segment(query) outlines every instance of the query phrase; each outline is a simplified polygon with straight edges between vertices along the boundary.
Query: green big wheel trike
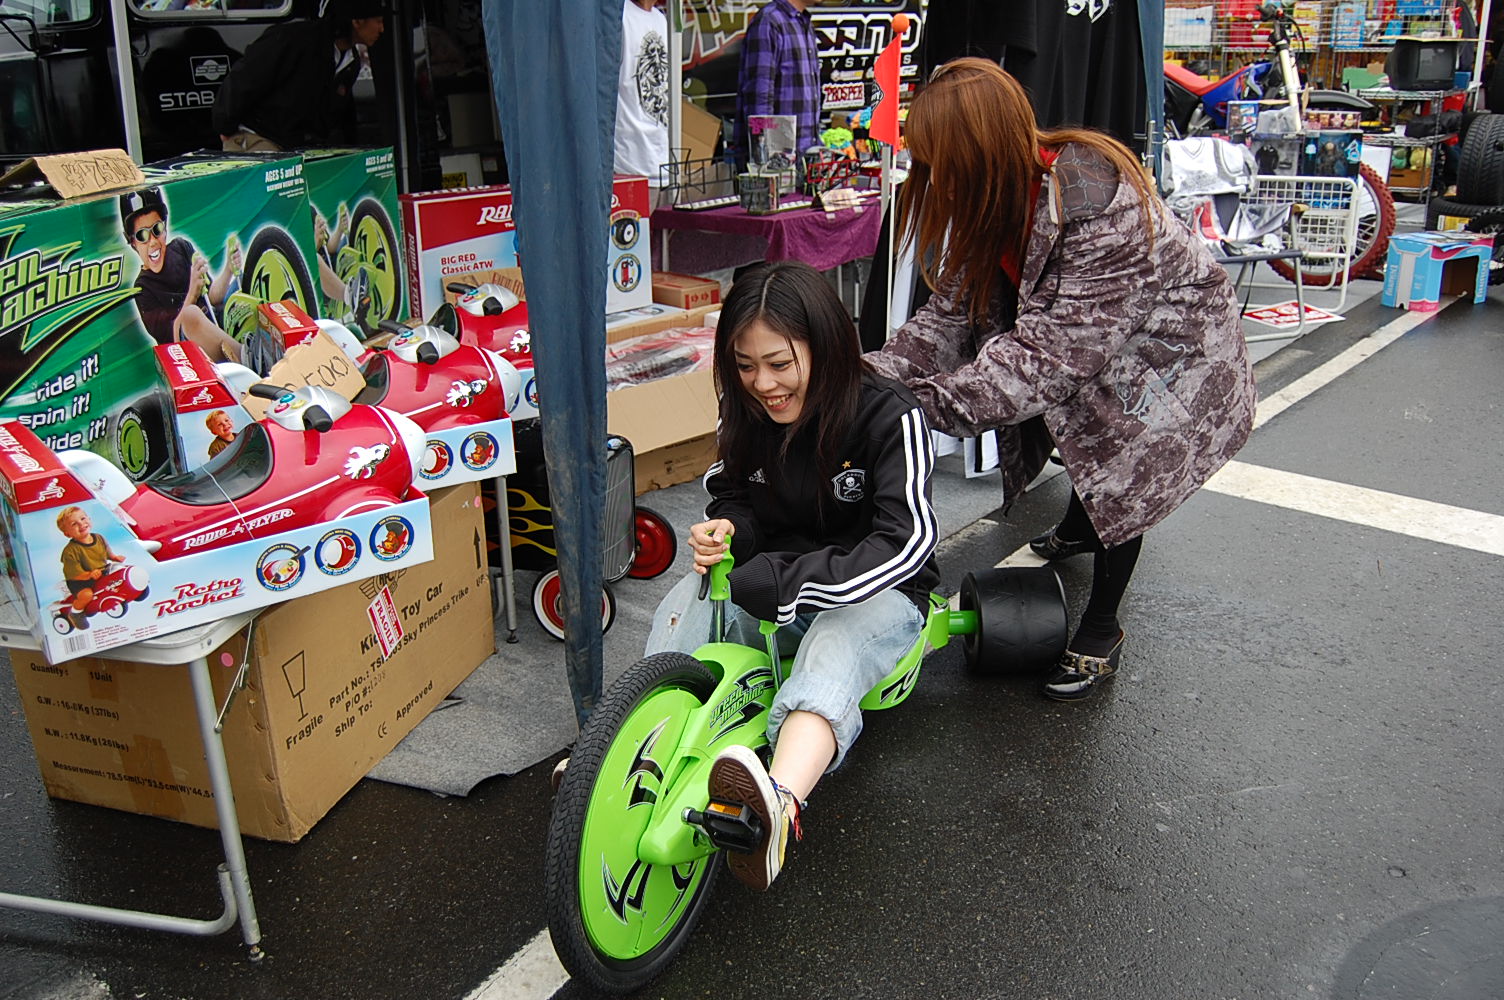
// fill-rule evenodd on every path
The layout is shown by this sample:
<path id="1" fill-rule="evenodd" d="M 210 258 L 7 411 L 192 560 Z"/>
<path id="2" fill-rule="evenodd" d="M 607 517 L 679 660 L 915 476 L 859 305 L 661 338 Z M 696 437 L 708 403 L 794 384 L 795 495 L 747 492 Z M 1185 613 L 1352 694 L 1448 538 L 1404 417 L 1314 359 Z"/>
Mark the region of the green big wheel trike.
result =
<path id="1" fill-rule="evenodd" d="M 764 622 L 765 649 L 712 640 L 692 656 L 671 651 L 647 656 L 625 672 L 603 696 L 581 733 L 559 788 L 549 828 L 545 876 L 550 933 L 561 962 L 573 977 L 603 992 L 626 993 L 641 987 L 668 965 L 694 928 L 722 862 L 723 850 L 750 850 L 762 836 L 757 819 L 744 807 L 708 798 L 708 774 L 717 752 L 737 742 L 765 754 L 767 713 L 792 659 L 776 657 L 773 624 Z M 905 700 L 916 684 L 924 653 L 961 636 L 968 665 L 973 670 L 1040 669 L 1055 662 L 1066 646 L 1066 611 L 1062 586 L 1053 568 L 995 568 L 963 577 L 956 609 L 934 594 L 920 639 L 860 704 L 863 709 L 889 708 Z M 730 554 L 706 574 L 715 640 L 724 637 Z"/>

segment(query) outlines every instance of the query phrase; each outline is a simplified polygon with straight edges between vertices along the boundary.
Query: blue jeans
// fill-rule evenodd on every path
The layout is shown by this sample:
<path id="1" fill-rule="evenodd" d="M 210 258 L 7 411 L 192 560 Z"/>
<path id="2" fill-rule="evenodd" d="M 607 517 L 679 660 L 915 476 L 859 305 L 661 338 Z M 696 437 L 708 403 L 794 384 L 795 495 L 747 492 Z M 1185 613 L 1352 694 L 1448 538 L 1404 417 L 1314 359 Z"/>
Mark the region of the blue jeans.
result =
<path id="1" fill-rule="evenodd" d="M 832 727 L 838 749 L 826 773 L 837 768 L 863 728 L 859 703 L 891 670 L 920 637 L 924 620 L 919 608 L 907 597 L 890 589 L 856 605 L 801 616 L 775 633 L 781 655 L 795 655 L 791 672 L 774 698 L 767 726 L 768 740 L 775 745 L 779 727 L 790 711 L 807 711 L 826 719 Z M 646 646 L 646 654 L 669 651 L 692 653 L 709 640 L 711 602 L 697 600 L 701 576 L 691 571 L 660 601 Z M 732 602 L 727 605 L 727 640 L 760 649 L 767 648 L 757 620 Z"/>

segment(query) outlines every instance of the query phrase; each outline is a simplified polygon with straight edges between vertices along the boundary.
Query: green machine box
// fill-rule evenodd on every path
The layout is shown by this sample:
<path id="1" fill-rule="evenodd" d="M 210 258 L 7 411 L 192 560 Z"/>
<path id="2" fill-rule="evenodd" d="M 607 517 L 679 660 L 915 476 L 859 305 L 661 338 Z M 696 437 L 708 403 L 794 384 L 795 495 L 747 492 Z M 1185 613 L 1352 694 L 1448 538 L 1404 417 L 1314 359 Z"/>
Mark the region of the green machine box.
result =
<path id="1" fill-rule="evenodd" d="M 154 345 L 188 338 L 201 344 L 212 359 L 240 361 L 264 372 L 273 361 L 256 315 L 260 303 L 290 298 L 317 315 L 312 225 L 301 157 L 260 162 L 182 158 L 142 168 L 148 184 L 133 190 L 58 202 L 0 216 L 0 419 L 24 422 L 55 452 L 79 447 L 97 452 L 137 480 L 165 466 L 173 456 L 170 405 L 153 357 Z"/>

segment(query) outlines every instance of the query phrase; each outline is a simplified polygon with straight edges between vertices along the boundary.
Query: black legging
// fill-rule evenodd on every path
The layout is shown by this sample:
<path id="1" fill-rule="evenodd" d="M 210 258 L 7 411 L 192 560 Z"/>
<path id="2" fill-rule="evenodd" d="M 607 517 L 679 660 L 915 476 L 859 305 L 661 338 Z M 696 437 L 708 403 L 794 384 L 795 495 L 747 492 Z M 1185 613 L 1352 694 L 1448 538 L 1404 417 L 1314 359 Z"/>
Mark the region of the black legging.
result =
<path id="1" fill-rule="evenodd" d="M 1142 535 L 1108 548 L 1103 545 L 1077 494 L 1073 488 L 1066 512 L 1056 530 L 1056 536 L 1065 541 L 1088 541 L 1092 543 L 1094 554 L 1093 583 L 1089 598 L 1069 647 L 1074 652 L 1097 656 L 1105 656 L 1117 642 L 1120 631 L 1117 612 L 1141 550 Z"/>

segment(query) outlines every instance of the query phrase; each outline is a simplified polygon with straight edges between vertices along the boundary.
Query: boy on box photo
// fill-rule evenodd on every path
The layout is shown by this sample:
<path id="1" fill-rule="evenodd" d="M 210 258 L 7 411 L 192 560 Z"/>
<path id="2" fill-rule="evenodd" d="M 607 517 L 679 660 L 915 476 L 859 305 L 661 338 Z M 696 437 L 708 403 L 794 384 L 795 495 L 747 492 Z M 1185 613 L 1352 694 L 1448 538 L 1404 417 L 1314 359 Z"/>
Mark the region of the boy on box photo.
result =
<path id="1" fill-rule="evenodd" d="M 241 362 L 240 346 L 215 321 L 212 311 L 223 303 L 243 262 L 238 243 L 227 255 L 219 272 L 210 277 L 208 260 L 185 238 L 168 236 L 168 209 L 160 188 L 148 188 L 121 195 L 120 206 L 125 241 L 140 259 L 141 266 L 136 282 L 139 292 L 134 300 L 142 323 L 149 335 L 160 345 L 188 339 L 198 344 L 212 361 Z"/>
<path id="2" fill-rule="evenodd" d="M 124 557 L 113 553 L 102 534 L 92 532 L 92 524 L 88 515 L 80 506 L 69 506 L 57 516 L 57 527 L 69 540 L 64 546 L 61 553 L 64 581 L 72 598 L 69 619 L 76 629 L 89 629 L 86 610 L 94 595 L 94 584 L 110 569 L 110 563 L 123 563 Z"/>

